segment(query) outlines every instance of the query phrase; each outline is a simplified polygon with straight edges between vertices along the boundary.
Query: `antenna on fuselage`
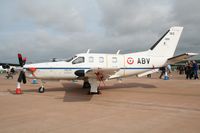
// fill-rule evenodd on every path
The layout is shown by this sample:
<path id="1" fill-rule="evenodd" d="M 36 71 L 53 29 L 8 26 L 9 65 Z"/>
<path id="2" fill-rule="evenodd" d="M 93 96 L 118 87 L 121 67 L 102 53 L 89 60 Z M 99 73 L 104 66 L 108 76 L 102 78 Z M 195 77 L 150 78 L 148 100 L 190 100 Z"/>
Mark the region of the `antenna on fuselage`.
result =
<path id="1" fill-rule="evenodd" d="M 86 53 L 89 54 L 91 49 L 88 49 Z"/>
<path id="2" fill-rule="evenodd" d="M 118 55 L 120 52 L 120 50 L 118 50 L 116 54 Z"/>

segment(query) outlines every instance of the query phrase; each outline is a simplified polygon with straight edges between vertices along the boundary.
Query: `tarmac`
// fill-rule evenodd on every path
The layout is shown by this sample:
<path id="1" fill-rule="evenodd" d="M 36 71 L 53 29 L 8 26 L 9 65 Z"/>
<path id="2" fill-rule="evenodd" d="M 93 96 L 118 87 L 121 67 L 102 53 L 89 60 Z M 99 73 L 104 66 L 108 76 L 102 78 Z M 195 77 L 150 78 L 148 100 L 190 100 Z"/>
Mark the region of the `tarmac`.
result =
<path id="1" fill-rule="evenodd" d="M 38 93 L 37 90 L 41 84 L 31 84 L 31 79 L 27 85 L 22 85 L 23 94 L 19 95 L 15 94 L 17 74 L 12 81 L 12 79 L 6 80 L 2 74 L 0 77 L 0 133 L 83 133 L 147 133 L 200 133 L 200 80 L 185 80 L 185 76 L 173 73 L 169 80 L 163 80 L 158 78 L 158 74 L 152 75 L 152 78 L 140 78 L 132 77 L 119 81 L 115 80 L 107 81 L 104 87 L 102 83 L 101 95 L 87 95 L 88 89 L 82 89 L 82 82 L 63 81 L 59 82 L 47 82 L 45 86 L 46 90 L 43 94 Z"/>

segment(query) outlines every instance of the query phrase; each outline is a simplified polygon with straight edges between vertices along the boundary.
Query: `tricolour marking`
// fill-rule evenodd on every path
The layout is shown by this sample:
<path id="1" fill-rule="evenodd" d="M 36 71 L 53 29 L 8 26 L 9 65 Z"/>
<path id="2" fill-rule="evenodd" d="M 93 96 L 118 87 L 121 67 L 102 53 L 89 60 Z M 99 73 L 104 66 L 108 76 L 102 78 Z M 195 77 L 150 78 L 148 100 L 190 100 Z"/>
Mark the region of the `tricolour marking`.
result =
<path id="1" fill-rule="evenodd" d="M 129 65 L 133 64 L 134 63 L 134 59 L 132 57 L 128 57 L 127 62 Z"/>

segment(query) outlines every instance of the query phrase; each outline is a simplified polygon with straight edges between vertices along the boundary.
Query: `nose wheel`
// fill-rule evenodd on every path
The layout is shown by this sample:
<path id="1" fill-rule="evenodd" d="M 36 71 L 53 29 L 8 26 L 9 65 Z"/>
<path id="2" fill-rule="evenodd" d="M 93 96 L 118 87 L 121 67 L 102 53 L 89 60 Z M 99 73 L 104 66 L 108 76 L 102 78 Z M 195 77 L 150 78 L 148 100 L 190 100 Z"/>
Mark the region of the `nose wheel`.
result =
<path id="1" fill-rule="evenodd" d="M 43 86 L 39 88 L 38 91 L 40 93 L 44 93 L 45 92 L 45 88 Z"/>

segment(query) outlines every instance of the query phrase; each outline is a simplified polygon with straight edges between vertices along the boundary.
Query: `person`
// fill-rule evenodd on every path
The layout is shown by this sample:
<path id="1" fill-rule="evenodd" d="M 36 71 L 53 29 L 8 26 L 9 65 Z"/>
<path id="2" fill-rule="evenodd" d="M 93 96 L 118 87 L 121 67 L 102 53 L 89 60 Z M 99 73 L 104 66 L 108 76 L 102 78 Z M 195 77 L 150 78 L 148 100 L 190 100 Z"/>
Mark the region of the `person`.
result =
<path id="1" fill-rule="evenodd" d="M 167 65 L 167 69 L 169 74 L 172 72 L 171 65 Z"/>
<path id="2" fill-rule="evenodd" d="M 186 62 L 185 67 L 185 71 L 186 79 L 190 78 L 189 77 L 189 73 L 190 67 L 189 66 L 189 62 Z"/>
<path id="3" fill-rule="evenodd" d="M 193 62 L 191 61 L 189 61 L 190 70 L 189 73 L 189 78 L 192 79 L 194 75 Z"/>
<path id="4" fill-rule="evenodd" d="M 163 75 L 164 75 L 166 70 L 165 67 L 162 67 L 158 70 L 161 70 L 161 73 L 159 77 L 161 79 Z"/>
<path id="5" fill-rule="evenodd" d="M 194 79 L 199 79 L 198 74 L 198 66 L 196 62 L 194 60 L 193 62 L 193 67 Z"/>

